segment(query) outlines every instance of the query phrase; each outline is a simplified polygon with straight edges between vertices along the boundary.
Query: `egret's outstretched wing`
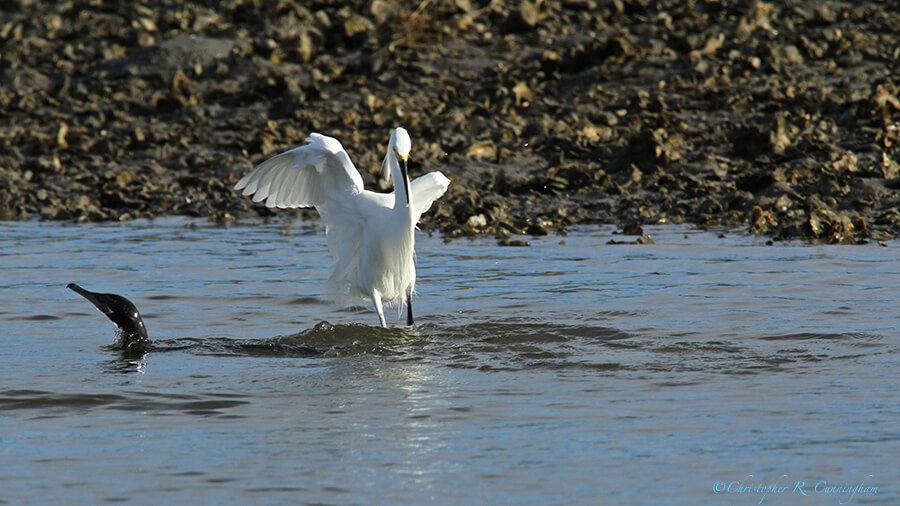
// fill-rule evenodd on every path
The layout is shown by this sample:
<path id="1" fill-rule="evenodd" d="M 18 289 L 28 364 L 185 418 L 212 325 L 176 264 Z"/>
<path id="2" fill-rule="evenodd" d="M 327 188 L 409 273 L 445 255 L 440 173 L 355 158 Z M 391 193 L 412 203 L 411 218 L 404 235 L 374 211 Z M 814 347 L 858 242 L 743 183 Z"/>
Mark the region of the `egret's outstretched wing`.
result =
<path id="1" fill-rule="evenodd" d="M 259 165 L 236 184 L 234 189 L 243 190 L 242 195 L 247 196 L 253 195 L 253 202 L 265 201 L 265 205 L 270 208 L 320 207 L 330 200 L 340 199 L 359 194 L 363 191 L 363 180 L 340 143 L 333 138 L 313 132 L 303 145 L 272 157 Z"/>
<path id="2" fill-rule="evenodd" d="M 253 195 L 253 202 L 264 202 L 267 207 L 291 208 L 302 207 L 315 207 L 325 222 L 328 245 L 334 259 L 332 274 L 329 283 L 337 296 L 346 290 L 354 278 L 362 231 L 373 204 L 370 199 L 363 198 L 363 180 L 340 143 L 334 138 L 312 133 L 303 145 L 275 156 L 262 163 L 238 182 L 235 186 L 245 196 Z"/>
<path id="3" fill-rule="evenodd" d="M 412 196 L 414 221 L 417 222 L 420 216 L 429 209 L 433 202 L 444 194 L 448 187 L 450 180 L 439 171 L 435 171 L 419 177 L 412 181 L 410 185 L 410 192 Z"/>

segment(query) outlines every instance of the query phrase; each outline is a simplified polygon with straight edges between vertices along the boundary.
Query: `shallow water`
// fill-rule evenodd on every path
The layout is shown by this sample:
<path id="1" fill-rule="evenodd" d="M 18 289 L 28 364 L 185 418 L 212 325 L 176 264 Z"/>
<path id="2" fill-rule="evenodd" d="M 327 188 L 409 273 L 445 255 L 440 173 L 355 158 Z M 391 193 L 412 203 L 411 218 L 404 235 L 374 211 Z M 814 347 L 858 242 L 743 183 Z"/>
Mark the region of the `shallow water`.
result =
<path id="1" fill-rule="evenodd" d="M 530 238 L 531 248 L 501 248 L 490 238 L 443 240 L 418 234 L 417 328 L 376 329 L 377 317 L 366 307 L 351 310 L 333 307 L 319 296 L 328 266 L 323 230 L 304 223 L 248 223 L 220 229 L 201 221 L 169 219 L 121 224 L 0 223 L 0 502 L 203 501 L 289 503 L 672 503 L 777 503 L 900 502 L 900 409 L 898 405 L 897 244 L 844 247 L 779 244 L 767 247 L 758 238 L 673 227 L 648 227 L 657 245 L 607 245 L 613 229 L 587 226 L 562 237 Z M 124 295 L 136 303 L 159 350 L 129 358 L 106 348 L 114 339 L 113 324 L 65 285 Z M 827 492 L 829 486 L 864 483 L 869 492 Z M 751 488 L 759 484 L 788 487 L 766 493 Z M 393 324 L 403 321 L 396 308 L 386 315 Z"/>

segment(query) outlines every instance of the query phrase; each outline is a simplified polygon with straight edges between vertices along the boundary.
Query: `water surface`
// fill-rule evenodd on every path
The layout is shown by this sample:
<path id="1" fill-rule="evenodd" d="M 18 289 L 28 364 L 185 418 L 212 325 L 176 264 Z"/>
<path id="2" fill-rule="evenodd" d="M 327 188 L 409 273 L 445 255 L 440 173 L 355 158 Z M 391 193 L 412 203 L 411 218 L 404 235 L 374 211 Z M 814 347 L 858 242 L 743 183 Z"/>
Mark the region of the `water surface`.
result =
<path id="1" fill-rule="evenodd" d="M 418 235 L 417 327 L 376 329 L 377 317 L 368 307 L 342 309 L 319 297 L 329 264 L 323 230 L 304 223 L 249 222 L 222 229 L 201 221 L 169 219 L 121 224 L 0 223 L 0 501 L 88 503 L 124 500 L 147 504 L 176 500 L 285 503 L 695 503 L 699 502 L 836 504 L 851 494 L 814 492 L 816 482 L 853 486 L 865 479 L 878 493 L 853 496 L 852 502 L 899 502 L 900 462 L 896 319 L 900 270 L 895 256 L 899 244 L 838 247 L 791 244 L 766 245 L 758 238 L 673 227 L 648 227 L 656 245 L 607 245 L 613 229 L 587 226 L 564 236 L 530 238 L 530 248 L 502 248 L 492 238 L 458 239 L 445 244 L 438 236 Z M 134 358 L 106 349 L 114 340 L 113 324 L 65 285 L 70 282 L 126 296 L 136 303 L 159 350 Z M 742 479 L 747 485 L 804 482 L 808 495 L 723 490 Z M 404 321 L 395 308 L 385 313 L 391 323 Z"/>

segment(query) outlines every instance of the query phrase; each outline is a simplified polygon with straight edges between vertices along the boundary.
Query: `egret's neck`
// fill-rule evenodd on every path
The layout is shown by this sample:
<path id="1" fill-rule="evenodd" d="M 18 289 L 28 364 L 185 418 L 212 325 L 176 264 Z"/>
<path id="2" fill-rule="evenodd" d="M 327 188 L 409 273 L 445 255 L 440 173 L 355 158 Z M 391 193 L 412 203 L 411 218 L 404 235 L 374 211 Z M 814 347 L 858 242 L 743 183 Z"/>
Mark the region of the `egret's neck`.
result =
<path id="1" fill-rule="evenodd" d="M 410 184 L 408 176 L 402 168 L 400 162 L 393 153 L 389 153 L 388 158 L 389 167 L 394 184 L 395 201 L 394 206 L 395 209 L 402 209 L 406 210 L 412 214 L 412 196 L 410 192 Z"/>

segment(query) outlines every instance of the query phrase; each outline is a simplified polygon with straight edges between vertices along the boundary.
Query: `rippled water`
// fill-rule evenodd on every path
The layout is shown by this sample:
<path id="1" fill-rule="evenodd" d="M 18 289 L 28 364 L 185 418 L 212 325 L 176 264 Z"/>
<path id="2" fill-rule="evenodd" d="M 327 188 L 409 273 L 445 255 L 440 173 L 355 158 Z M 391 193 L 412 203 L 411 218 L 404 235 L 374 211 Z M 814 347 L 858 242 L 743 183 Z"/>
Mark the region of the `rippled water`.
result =
<path id="1" fill-rule="evenodd" d="M 171 219 L 123 224 L 0 223 L 0 502 L 203 501 L 288 503 L 698 503 L 777 503 L 900 502 L 897 293 L 900 283 L 897 244 L 838 247 L 785 244 L 766 246 L 760 239 L 670 227 L 649 228 L 657 245 L 607 245 L 612 228 L 581 228 L 564 237 L 531 238 L 531 248 L 501 248 L 490 238 L 443 240 L 420 233 L 418 240 L 417 328 L 374 328 L 377 318 L 367 307 L 351 310 L 333 307 L 318 295 L 328 267 L 323 230 L 300 223 L 250 223 L 219 229 L 204 222 Z M 114 339 L 113 324 L 65 285 L 70 282 L 128 297 L 138 306 L 158 349 L 143 357 L 127 357 L 106 348 Z M 826 486 L 864 483 L 869 493 L 827 492 Z M 751 486 L 777 484 L 789 487 L 765 495 Z M 387 319 L 398 324 L 403 318 L 393 309 Z"/>

